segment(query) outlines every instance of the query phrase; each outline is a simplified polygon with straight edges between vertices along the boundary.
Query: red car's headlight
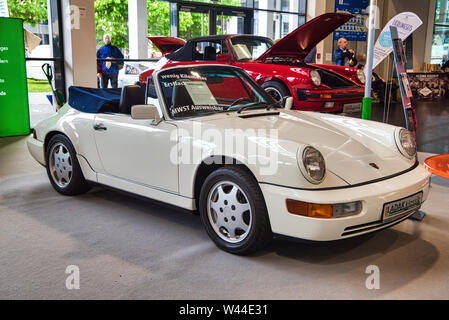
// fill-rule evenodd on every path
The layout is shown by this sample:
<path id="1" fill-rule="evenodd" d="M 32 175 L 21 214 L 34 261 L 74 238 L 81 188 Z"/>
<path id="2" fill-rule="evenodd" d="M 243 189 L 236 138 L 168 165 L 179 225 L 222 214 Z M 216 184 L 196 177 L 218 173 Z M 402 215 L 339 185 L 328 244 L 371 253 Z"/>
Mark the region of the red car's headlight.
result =
<path id="1" fill-rule="evenodd" d="M 357 71 L 357 77 L 359 81 L 363 84 L 367 83 L 366 82 L 366 78 L 363 70 L 359 69 Z"/>
<path id="2" fill-rule="evenodd" d="M 313 85 L 320 86 L 321 84 L 321 77 L 318 71 L 314 70 L 311 70 L 310 73 L 310 77 L 312 81 L 315 84 Z"/>

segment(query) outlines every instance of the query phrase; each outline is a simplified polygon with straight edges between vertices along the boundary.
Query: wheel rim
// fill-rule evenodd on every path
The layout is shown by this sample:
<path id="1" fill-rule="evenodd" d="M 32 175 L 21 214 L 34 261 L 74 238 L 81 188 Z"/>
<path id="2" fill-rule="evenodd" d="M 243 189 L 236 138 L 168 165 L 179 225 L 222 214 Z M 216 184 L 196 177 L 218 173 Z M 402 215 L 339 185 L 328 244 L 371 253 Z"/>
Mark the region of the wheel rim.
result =
<path id="1" fill-rule="evenodd" d="M 267 87 L 266 89 L 265 87 L 265 91 L 278 102 L 281 102 L 283 97 L 279 90 L 278 90 L 275 88 L 271 87 Z"/>
<path id="2" fill-rule="evenodd" d="M 60 143 L 56 143 L 51 149 L 49 155 L 49 166 L 51 175 L 54 182 L 61 188 L 65 188 L 71 181 L 73 172 L 72 161 L 70 154 L 67 148 L 64 144 Z"/>
<path id="3" fill-rule="evenodd" d="M 252 221 L 252 210 L 246 195 L 238 185 L 229 181 L 223 181 L 214 185 L 210 190 L 207 201 L 208 219 L 215 233 L 222 239 L 231 243 L 236 243 L 245 239 L 248 235 L 251 229 Z"/>

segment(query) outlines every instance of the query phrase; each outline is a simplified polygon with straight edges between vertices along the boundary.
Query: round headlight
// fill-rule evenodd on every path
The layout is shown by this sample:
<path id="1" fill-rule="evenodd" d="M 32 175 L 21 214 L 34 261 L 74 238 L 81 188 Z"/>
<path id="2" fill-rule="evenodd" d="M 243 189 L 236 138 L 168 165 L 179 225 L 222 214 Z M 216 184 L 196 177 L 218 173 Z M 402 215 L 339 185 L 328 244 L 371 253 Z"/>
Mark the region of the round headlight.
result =
<path id="1" fill-rule="evenodd" d="M 314 85 L 319 86 L 321 85 L 321 77 L 318 71 L 314 70 L 312 70 L 311 72 L 310 70 L 310 75 L 311 79 L 314 84 Z"/>
<path id="2" fill-rule="evenodd" d="M 313 184 L 317 184 L 321 183 L 324 178 L 326 169 L 325 166 L 325 162 L 323 157 L 321 153 L 316 149 L 310 146 L 306 146 L 302 151 L 302 159 L 298 159 L 300 169 L 301 169 L 302 173 L 307 180 Z"/>
<path id="3" fill-rule="evenodd" d="M 400 152 L 406 157 L 409 158 L 413 158 L 416 154 L 417 149 L 414 135 L 409 131 L 405 129 L 402 128 L 396 131 L 396 143 Z"/>
<path id="4" fill-rule="evenodd" d="M 362 84 L 365 84 L 366 80 L 365 73 L 364 74 L 363 70 L 359 69 L 357 71 L 357 76 L 359 80 Z"/>

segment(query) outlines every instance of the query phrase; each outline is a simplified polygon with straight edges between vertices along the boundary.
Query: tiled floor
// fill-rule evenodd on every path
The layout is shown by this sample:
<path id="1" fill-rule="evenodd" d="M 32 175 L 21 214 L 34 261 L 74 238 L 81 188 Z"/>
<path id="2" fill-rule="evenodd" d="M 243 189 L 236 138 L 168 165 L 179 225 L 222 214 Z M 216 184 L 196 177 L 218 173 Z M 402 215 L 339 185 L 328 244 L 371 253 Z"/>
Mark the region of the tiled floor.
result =
<path id="1" fill-rule="evenodd" d="M 417 139 L 418 151 L 438 154 L 449 153 L 449 100 L 445 101 L 432 102 L 428 101 L 418 101 L 414 102 L 418 124 Z M 399 126 L 405 127 L 405 118 L 403 109 L 401 104 L 395 103 L 390 105 L 390 110 L 388 118 L 388 123 Z M 372 120 L 379 121 L 383 121 L 384 115 L 384 106 L 379 104 L 374 104 L 372 111 Z M 354 117 L 360 117 L 360 114 L 353 114 Z"/>

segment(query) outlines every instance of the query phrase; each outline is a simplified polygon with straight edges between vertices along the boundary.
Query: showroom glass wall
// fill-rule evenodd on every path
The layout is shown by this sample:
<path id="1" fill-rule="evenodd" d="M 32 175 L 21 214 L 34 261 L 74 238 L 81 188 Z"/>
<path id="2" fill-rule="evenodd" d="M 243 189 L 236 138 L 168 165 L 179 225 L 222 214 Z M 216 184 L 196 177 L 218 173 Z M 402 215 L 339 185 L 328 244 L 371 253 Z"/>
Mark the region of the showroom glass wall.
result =
<path id="1" fill-rule="evenodd" d="M 9 5 L 9 16 L 24 19 L 26 58 L 26 67 L 29 97 L 30 121 L 31 127 L 55 112 L 55 107 L 50 104 L 50 100 L 53 100 L 52 91 L 47 79 L 42 70 L 42 65 L 48 63 L 51 67 L 53 71 L 53 75 L 52 86 L 64 94 L 65 90 L 65 78 L 63 64 L 63 46 L 61 18 L 61 10 L 60 1 L 40 0 L 36 8 L 30 8 L 26 9 L 23 4 Z"/>
<path id="2" fill-rule="evenodd" d="M 304 23 L 306 19 L 306 6 L 307 0 L 222 0 L 218 1 L 200 0 L 147 0 L 148 34 L 152 36 L 175 36 L 186 40 L 196 37 L 217 34 L 231 34 L 244 33 L 255 34 L 268 37 L 274 40 L 283 37 Z M 116 3 L 101 1 L 95 1 L 95 13 L 97 50 L 103 45 L 103 36 L 106 32 L 112 35 L 112 43 L 118 47 L 125 55 L 125 49 L 129 48 L 128 29 L 127 21 L 133 18 L 128 16 L 128 0 L 122 0 Z M 150 60 L 162 57 L 159 51 L 149 43 L 146 57 L 139 54 L 138 61 L 125 61 L 124 68 L 119 72 L 118 86 L 131 84 L 136 81 L 138 74 L 156 62 Z"/>
<path id="3" fill-rule="evenodd" d="M 431 64 L 440 64 L 448 60 L 449 40 L 449 0 L 437 0 L 436 6 L 435 21 L 433 36 L 432 44 L 431 59 Z"/>

